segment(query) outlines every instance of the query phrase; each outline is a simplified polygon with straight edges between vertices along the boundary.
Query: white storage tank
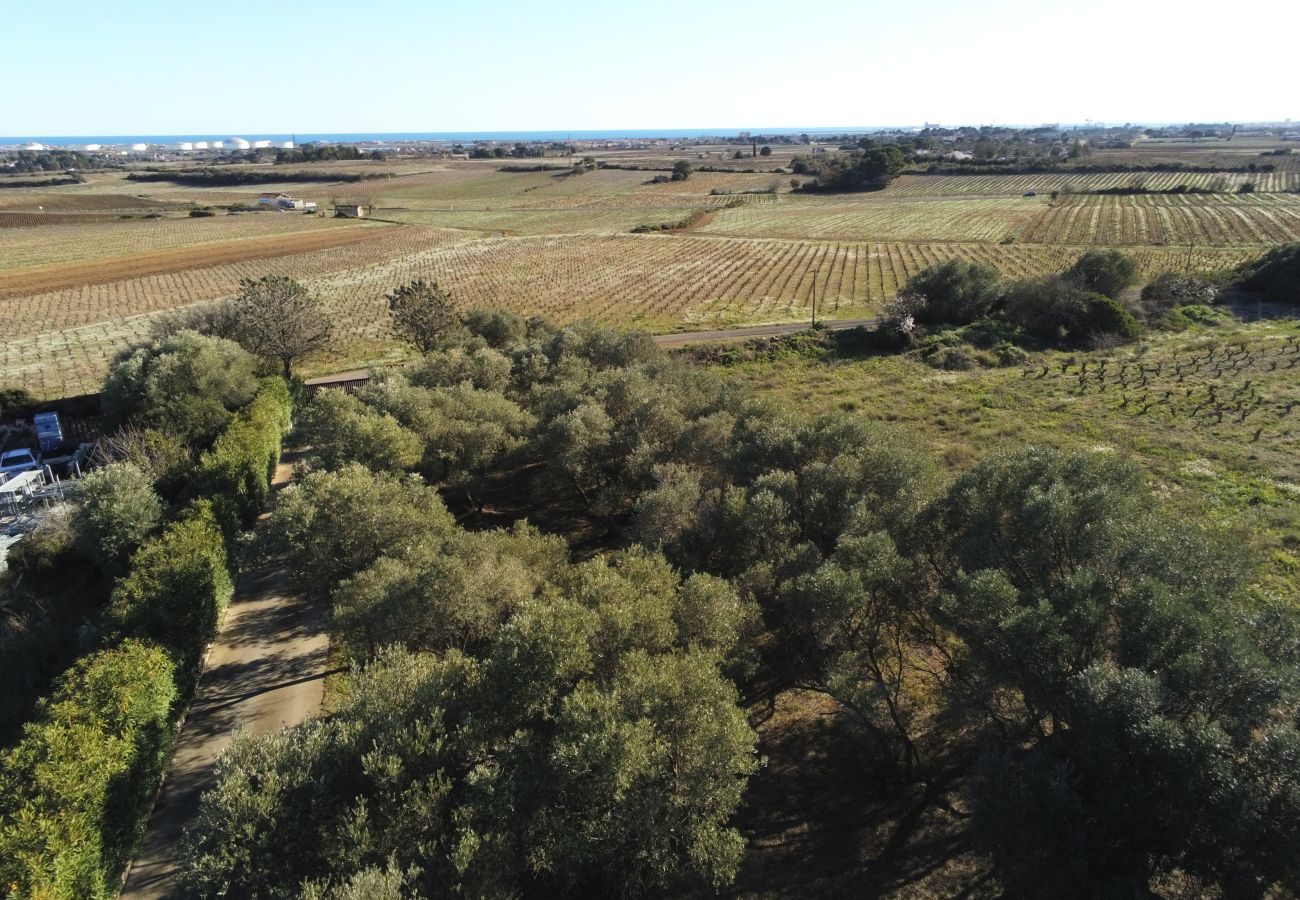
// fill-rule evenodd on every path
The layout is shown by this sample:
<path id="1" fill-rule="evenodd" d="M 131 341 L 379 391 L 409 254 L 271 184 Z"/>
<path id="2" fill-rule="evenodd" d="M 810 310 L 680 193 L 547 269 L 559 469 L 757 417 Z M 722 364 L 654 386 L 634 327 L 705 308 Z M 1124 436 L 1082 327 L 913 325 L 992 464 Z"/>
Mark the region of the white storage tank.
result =
<path id="1" fill-rule="evenodd" d="M 22 149 L 26 151 L 32 151 L 36 152 L 43 151 L 47 148 L 42 144 L 35 142 L 29 142 L 23 145 Z"/>
<path id="2" fill-rule="evenodd" d="M 210 145 L 212 149 L 220 150 L 224 148 L 225 142 L 220 140 L 212 141 Z"/>
<path id="3" fill-rule="evenodd" d="M 102 149 L 100 144 L 86 144 L 83 149 L 87 152 L 98 152 Z"/>
<path id="4" fill-rule="evenodd" d="M 282 149 L 293 149 L 295 145 L 293 141 L 289 140 L 290 141 L 283 141 L 277 146 Z"/>
<path id="5" fill-rule="evenodd" d="M 229 149 L 240 150 L 246 150 L 250 149 L 250 143 L 246 140 L 238 137 L 234 137 L 224 142 L 228 145 Z"/>
<path id="6" fill-rule="evenodd" d="M 209 150 L 209 143 L 206 141 L 198 141 L 193 143 L 193 149 L 197 151 L 202 150 Z"/>
<path id="7" fill-rule="evenodd" d="M 178 150 L 183 152 L 192 151 L 195 149 L 193 142 L 178 142 L 177 147 Z"/>
<path id="8" fill-rule="evenodd" d="M 136 143 L 131 145 L 131 152 L 146 152 L 148 149 L 148 145 L 145 143 Z"/>
<path id="9" fill-rule="evenodd" d="M 257 140 L 252 143 L 252 149 L 264 149 L 270 147 L 270 140 Z"/>

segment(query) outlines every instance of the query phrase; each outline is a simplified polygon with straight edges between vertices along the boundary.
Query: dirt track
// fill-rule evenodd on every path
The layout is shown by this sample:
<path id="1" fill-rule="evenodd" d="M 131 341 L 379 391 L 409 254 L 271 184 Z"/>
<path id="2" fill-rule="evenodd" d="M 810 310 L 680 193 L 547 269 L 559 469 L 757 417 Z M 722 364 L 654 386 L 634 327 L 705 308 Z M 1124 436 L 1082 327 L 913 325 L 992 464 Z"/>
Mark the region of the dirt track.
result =
<path id="1" fill-rule="evenodd" d="M 331 230 L 261 239 L 234 240 L 76 263 L 26 268 L 0 273 L 0 299 L 45 293 L 92 284 L 101 284 L 139 277 L 165 274 L 244 261 L 271 258 L 361 243 L 386 236 L 388 229 L 383 227 L 358 227 L 344 230 Z"/>
<path id="2" fill-rule="evenodd" d="M 206 668 L 178 740 L 137 858 L 133 862 L 121 896 L 126 900 L 155 900 L 173 894 L 178 841 L 197 815 L 201 793 L 213 785 L 216 761 L 238 731 L 263 735 L 301 722 L 320 710 L 328 652 L 323 608 L 289 591 L 286 570 L 275 560 L 242 575 L 223 627 L 206 660 Z M 273 485 L 276 491 L 290 481 L 294 457 L 287 455 L 277 469 Z M 259 525 L 259 533 L 265 530 L 265 513 Z"/>

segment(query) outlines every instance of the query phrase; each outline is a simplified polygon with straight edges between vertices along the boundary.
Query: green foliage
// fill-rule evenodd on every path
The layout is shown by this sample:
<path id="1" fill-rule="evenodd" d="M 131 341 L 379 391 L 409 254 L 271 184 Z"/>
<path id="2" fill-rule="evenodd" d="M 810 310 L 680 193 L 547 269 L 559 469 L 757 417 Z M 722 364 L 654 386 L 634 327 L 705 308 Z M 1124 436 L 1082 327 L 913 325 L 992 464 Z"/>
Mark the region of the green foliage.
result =
<path id="1" fill-rule="evenodd" d="M 941 615 L 969 650 L 966 673 L 986 696 L 1006 695 L 1000 720 L 1016 734 L 984 766 L 976 792 L 976 835 L 992 853 L 1005 887 L 1023 896 L 1099 896 L 1146 886 L 1155 871 L 1183 870 L 1223 884 L 1240 870 L 1270 873 L 1269 878 L 1294 878 L 1294 854 L 1263 863 L 1255 848 L 1276 827 L 1291 832 L 1300 824 L 1300 769 L 1287 772 L 1280 794 L 1273 753 L 1285 737 L 1266 730 L 1277 710 L 1295 697 L 1294 654 L 1270 649 L 1293 645 L 1295 622 L 1266 621 L 1244 603 L 1240 557 L 1224 545 L 1156 511 L 1136 469 L 1111 457 L 1032 449 L 991 458 L 961 477 L 924 518 L 928 560 L 944 577 Z M 1036 829 L 1043 837 L 1030 848 L 1021 842 Z M 1250 760 L 1268 759 L 1265 776 Z"/>
<path id="2" fill-rule="evenodd" d="M 470 333 L 485 340 L 489 347 L 498 350 L 507 350 L 525 341 L 530 335 L 531 323 L 519 316 L 506 310 L 475 308 L 465 314 L 463 324 Z"/>
<path id="3" fill-rule="evenodd" d="M 1116 301 L 1107 296 L 1094 294 L 1087 299 L 1087 316 L 1083 327 L 1088 327 L 1090 336 L 1112 336 L 1125 343 L 1137 340 L 1142 334 L 1141 328 L 1131 313 Z"/>
<path id="4" fill-rule="evenodd" d="M 1295 305 L 1300 303 L 1300 243 L 1291 243 L 1269 250 L 1256 260 L 1242 264 L 1237 270 L 1237 285 L 1244 291 L 1261 294 L 1271 301 Z"/>
<path id="5" fill-rule="evenodd" d="M 479 390 L 504 392 L 509 385 L 512 367 L 511 359 L 495 349 L 481 347 L 469 350 L 458 346 L 446 350 L 431 352 L 425 356 L 417 366 L 407 371 L 407 377 L 414 386 L 428 388 L 451 387 L 467 384 Z"/>
<path id="6" fill-rule="evenodd" d="M 561 538 L 544 535 L 522 523 L 509 532 L 450 533 L 442 540 L 431 540 L 397 550 L 396 555 L 383 557 L 339 584 L 331 596 L 335 641 L 353 661 L 363 661 L 375 655 L 382 646 L 400 643 L 413 650 L 480 652 L 510 615 L 527 601 L 538 598 L 567 561 L 568 547 Z"/>
<path id="7" fill-rule="evenodd" d="M 427 897 L 459 893 L 500 896 L 540 883 L 579 894 L 640 893 L 691 871 L 718 885 L 733 878 L 744 842 L 725 822 L 738 805 L 745 778 L 754 768 L 754 736 L 711 652 L 678 646 L 672 612 L 676 581 L 670 571 L 632 558 L 615 569 L 596 568 L 577 573 L 573 599 L 526 602 L 477 659 L 453 651 L 442 656 L 382 652 L 371 667 L 352 676 L 346 706 L 333 716 L 260 741 L 239 740 L 224 762 L 222 782 L 208 797 L 184 857 L 188 886 L 195 892 L 294 896 L 300 883 L 327 873 L 344 880 L 391 858 L 390 867 L 410 873 L 416 890 Z"/>
<path id="8" fill-rule="evenodd" d="M 454 300 L 449 292 L 440 288 L 436 282 L 427 282 L 421 278 L 399 287 L 386 296 L 393 329 L 397 336 L 420 352 L 426 354 L 444 344 L 461 330 L 461 320 Z"/>
<path id="9" fill-rule="evenodd" d="M 192 331 L 183 331 L 135 351 L 112 370 L 105 383 L 102 396 L 103 411 L 111 424 L 131 423 L 180 435 L 190 446 L 204 447 L 226 426 L 235 412 L 251 401 L 257 390 L 256 360 L 232 341 L 202 335 Z"/>
<path id="10" fill-rule="evenodd" d="M 671 181 L 685 181 L 689 178 L 693 170 L 691 163 L 686 160 L 680 160 L 675 162 L 672 168 Z"/>
<path id="11" fill-rule="evenodd" d="M 120 462 L 93 471 L 83 479 L 82 501 L 71 522 L 78 549 L 85 558 L 92 561 L 106 574 L 121 574 L 129 556 L 159 524 L 162 514 L 162 504 L 148 475 L 131 462 Z"/>
<path id="12" fill-rule="evenodd" d="M 1082 290 L 1112 298 L 1118 298 L 1123 290 L 1133 284 L 1137 277 L 1138 269 L 1136 261 L 1121 251 L 1112 249 L 1094 249 L 1084 253 L 1064 275 L 1067 280 L 1079 286 Z"/>
<path id="13" fill-rule="evenodd" d="M 1081 346 L 1094 339 L 1132 341 L 1141 335 L 1141 329 L 1131 314 L 1117 302 L 1101 294 L 1086 292 L 1073 281 L 1064 277 L 1050 276 L 1044 278 L 1014 283 L 1008 291 L 1006 302 L 1007 317 L 1029 335 L 1046 345 L 1065 346 Z"/>
<path id="14" fill-rule="evenodd" d="M 199 501 L 133 556 L 129 574 L 118 582 L 111 599 L 109 614 L 118 633 L 140 637 L 166 648 L 175 664 L 181 696 L 188 696 L 196 681 L 203 648 L 214 639 L 233 591 L 224 537 L 209 501 Z"/>
<path id="15" fill-rule="evenodd" d="M 946 324 L 965 325 L 988 317 L 1000 307 L 1003 290 L 999 273 L 989 266 L 953 259 L 924 269 L 910 278 L 901 293 L 922 297 L 927 301 L 914 312 L 918 322 L 930 324 Z"/>
<path id="16" fill-rule="evenodd" d="M 251 524 L 261 511 L 269 495 L 270 483 L 279 459 L 281 440 L 289 430 L 292 404 L 287 385 L 280 378 L 268 378 L 263 380 L 254 400 L 238 414 L 201 459 L 194 481 L 195 495 L 211 497 L 218 519 L 228 536 Z"/>
<path id="17" fill-rule="evenodd" d="M 463 489 L 471 495 L 489 467 L 520 446 L 535 420 L 516 403 L 496 391 L 480 390 L 467 383 L 446 387 L 418 387 L 402 375 L 391 375 L 370 385 L 358 394 L 362 401 L 393 418 L 424 441 L 425 451 L 418 470 L 432 481 Z M 455 361 L 444 358 L 412 376 L 432 381 L 442 377 Z M 481 357 L 474 362 L 484 363 L 480 377 L 491 378 L 491 358 Z"/>
<path id="18" fill-rule="evenodd" d="M 298 434 L 303 444 L 310 448 L 312 459 L 326 468 L 335 469 L 349 462 L 356 462 L 376 471 L 401 471 L 413 468 L 421 459 L 424 447 L 418 436 L 406 429 L 391 415 L 378 412 L 346 392 L 338 390 L 324 390 L 318 392 L 305 408 L 297 426 Z"/>
<path id="19" fill-rule="evenodd" d="M 903 170 L 906 161 L 903 152 L 897 145 L 887 144 L 867 148 L 850 154 L 836 154 L 819 157 L 796 156 L 792 161 L 792 170 L 797 174 L 811 174 L 816 176 L 816 187 L 827 190 L 882 190 Z"/>
<path id="20" fill-rule="evenodd" d="M 84 658 L 62 678 L 35 722 L 28 725 L 21 741 L 4 755 L 0 771 L 0 884 L 11 886 L 16 896 L 79 899 L 116 897 L 120 885 L 117 880 L 133 849 L 153 796 L 158 769 L 169 746 L 171 706 L 175 698 L 171 663 L 165 652 L 134 640 Z"/>
<path id="21" fill-rule="evenodd" d="M 0 392 L 0 420 L 7 422 L 20 418 L 30 418 L 37 406 L 37 401 L 26 389 L 18 388 L 2 388 Z"/>
<path id="22" fill-rule="evenodd" d="M 314 471 L 279 495 L 269 528 L 274 549 L 287 553 L 290 570 L 298 587 L 305 593 L 318 596 L 327 595 L 336 583 L 365 569 L 393 548 L 439 544 L 455 525 L 436 491 L 415 478 L 371 472 L 358 464 L 349 464 L 336 472 Z"/>

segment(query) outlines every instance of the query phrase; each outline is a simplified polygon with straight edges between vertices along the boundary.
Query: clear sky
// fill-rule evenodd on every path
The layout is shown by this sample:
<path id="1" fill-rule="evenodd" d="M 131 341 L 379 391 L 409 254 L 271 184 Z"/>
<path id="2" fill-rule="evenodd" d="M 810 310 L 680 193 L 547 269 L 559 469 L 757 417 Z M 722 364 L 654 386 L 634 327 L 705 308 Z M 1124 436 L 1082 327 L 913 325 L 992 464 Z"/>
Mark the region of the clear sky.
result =
<path id="1" fill-rule="evenodd" d="M 48 11 L 26 4 L 26 14 L 4 16 L 4 65 L 0 72 L 0 135 L 317 133 L 321 132 L 735 128 L 940 123 L 945 124 L 1300 119 L 1300 63 L 1294 42 L 1300 27 L 1299 0 L 1255 0 L 1240 7 L 1194 0 L 1092 0 L 1078 4 L 1040 0 L 815 0 L 704 0 L 643 3 L 525 0 L 443 3 L 438 0 L 224 0 L 217 2 L 66 0 Z"/>

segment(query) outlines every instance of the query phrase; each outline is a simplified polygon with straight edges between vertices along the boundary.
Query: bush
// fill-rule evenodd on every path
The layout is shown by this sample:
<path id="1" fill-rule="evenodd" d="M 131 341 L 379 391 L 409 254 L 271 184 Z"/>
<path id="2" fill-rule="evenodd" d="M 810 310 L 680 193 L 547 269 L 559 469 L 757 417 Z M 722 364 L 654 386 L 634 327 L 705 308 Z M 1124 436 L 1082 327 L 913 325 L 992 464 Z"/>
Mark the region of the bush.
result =
<path id="1" fill-rule="evenodd" d="M 976 361 L 968 352 L 956 347 L 947 347 L 927 356 L 925 361 L 933 367 L 951 371 L 960 371 L 969 370 L 975 367 Z"/>
<path id="2" fill-rule="evenodd" d="M 1131 314 L 1115 300 L 1099 294 L 1092 294 L 1087 301 L 1087 318 L 1082 327 L 1087 328 L 1089 335 L 1112 335 L 1124 342 L 1131 342 L 1141 336 L 1141 328 Z"/>
<path id="3" fill-rule="evenodd" d="M 1137 276 L 1137 264 L 1134 259 L 1118 250 L 1092 250 L 1085 252 L 1065 274 L 1065 279 L 1086 291 L 1100 294 L 1112 298 L 1118 297 L 1122 291 L 1134 282 Z"/>
<path id="4" fill-rule="evenodd" d="M 73 532 L 79 552 L 107 574 L 118 574 L 122 572 L 129 556 L 147 537 L 159 523 L 162 513 L 162 505 L 147 474 L 131 462 L 119 462 L 94 471 L 83 479 L 83 499 L 73 519 Z"/>
<path id="5" fill-rule="evenodd" d="M 209 208 L 198 208 L 189 210 L 189 217 L 196 218 L 213 217 L 217 214 L 215 211 Z"/>
<path id="6" fill-rule="evenodd" d="M 1244 263 L 1237 268 L 1238 286 L 1245 291 L 1262 294 L 1266 299 L 1276 302 L 1300 305 L 1300 243 L 1292 243 L 1272 249 L 1254 261 Z"/>
<path id="7" fill-rule="evenodd" d="M 349 462 L 358 462 L 374 471 L 400 471 L 414 468 L 423 456 L 424 446 L 417 435 L 403 427 L 393 416 L 373 409 L 352 395 L 340 390 L 321 390 L 304 409 L 298 428 L 303 443 L 310 447 L 313 459 L 328 469 L 336 469 Z"/>
<path id="8" fill-rule="evenodd" d="M 111 426 L 128 422 L 177 434 L 192 446 L 204 447 L 227 425 L 235 412 L 250 402 L 258 391 L 257 360 L 233 341 L 183 331 L 135 351 L 112 370 L 105 383 L 102 396 L 103 409 Z"/>
<path id="9" fill-rule="evenodd" d="M 0 389 L 0 420 L 9 421 L 20 418 L 29 418 L 37 406 L 37 401 L 27 390 L 19 388 Z"/>
<path id="10" fill-rule="evenodd" d="M 1006 367 L 1021 365 L 1028 361 L 1030 355 L 1018 346 L 1009 342 L 1004 342 L 993 348 L 998 365 Z"/>
<path id="11" fill-rule="evenodd" d="M 1020 282 L 1013 285 L 1007 296 L 1007 313 L 1010 319 L 1021 327 L 1030 335 L 1045 344 L 1059 346 L 1081 346 L 1097 335 L 1112 334 L 1122 341 L 1131 341 L 1140 335 L 1140 328 L 1130 313 L 1110 297 L 1085 291 L 1075 283 L 1063 277 L 1051 276 Z"/>
<path id="12" fill-rule="evenodd" d="M 292 400 L 286 383 L 280 378 L 264 379 L 256 397 L 230 424 L 201 459 L 194 483 L 195 496 L 211 496 L 217 516 L 227 536 L 231 537 L 256 519 L 269 495 L 270 483 L 279 460 L 281 441 L 291 425 Z"/>
<path id="13" fill-rule="evenodd" d="M 166 648 L 175 663 L 181 696 L 188 696 L 195 685 L 203 648 L 216 637 L 219 624 L 233 591 L 224 537 L 208 501 L 199 501 L 187 509 L 181 519 L 170 524 L 159 537 L 141 547 L 131 561 L 131 570 L 113 592 L 109 615 L 120 633 L 150 640 Z"/>
<path id="14" fill-rule="evenodd" d="M 28 725 L 19 744 L 4 755 L 0 773 L 0 883 L 21 897 L 116 898 L 121 874 L 138 840 L 171 739 L 170 712 L 176 696 L 172 664 L 164 650 L 133 640 L 82 659 L 64 676 L 34 722 Z"/>
<path id="15" fill-rule="evenodd" d="M 1196 324 L 1213 326 L 1218 323 L 1222 317 L 1222 313 L 1208 306 L 1196 304 L 1192 304 L 1180 307 L 1173 311 L 1186 320 Z"/>
<path id="16" fill-rule="evenodd" d="M 926 303 L 915 311 L 916 320 L 921 323 L 964 325 L 989 316 L 1001 306 L 1003 290 L 999 273 L 990 266 L 953 259 L 924 269 L 910 278 L 900 293 L 925 297 Z"/>

